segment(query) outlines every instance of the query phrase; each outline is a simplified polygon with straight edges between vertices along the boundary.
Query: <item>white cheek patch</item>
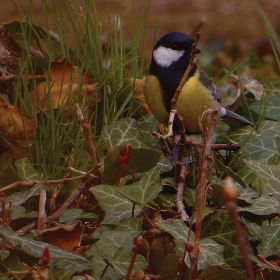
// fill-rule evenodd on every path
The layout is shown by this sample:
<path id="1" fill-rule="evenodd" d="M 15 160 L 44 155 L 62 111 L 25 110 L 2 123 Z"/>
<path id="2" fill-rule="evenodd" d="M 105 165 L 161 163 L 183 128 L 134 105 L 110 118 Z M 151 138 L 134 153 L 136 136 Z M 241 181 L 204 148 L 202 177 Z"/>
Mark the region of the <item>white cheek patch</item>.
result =
<path id="1" fill-rule="evenodd" d="M 182 57 L 185 51 L 183 50 L 173 50 L 169 48 L 166 48 L 162 46 L 159 47 L 153 51 L 153 56 L 154 58 L 157 63 L 158 64 L 163 67 L 169 67 L 172 63 L 177 61 L 181 57 Z"/>

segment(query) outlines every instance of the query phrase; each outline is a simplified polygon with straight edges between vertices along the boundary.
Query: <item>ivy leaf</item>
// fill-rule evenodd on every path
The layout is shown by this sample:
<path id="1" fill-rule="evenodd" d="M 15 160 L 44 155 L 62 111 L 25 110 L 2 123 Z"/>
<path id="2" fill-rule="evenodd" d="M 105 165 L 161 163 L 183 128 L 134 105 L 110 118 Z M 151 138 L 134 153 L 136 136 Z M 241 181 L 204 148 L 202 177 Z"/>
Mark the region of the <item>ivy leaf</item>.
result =
<path id="1" fill-rule="evenodd" d="M 271 220 L 271 222 L 267 221 L 267 220 L 262 222 L 262 227 L 261 242 L 258 247 L 258 250 L 260 254 L 266 258 L 267 257 L 274 255 L 279 255 L 280 253 L 280 220 L 279 218 L 275 218 Z"/>
<path id="2" fill-rule="evenodd" d="M 280 206 L 279 201 L 278 201 L 274 198 L 267 196 L 261 196 L 251 201 L 254 203 L 248 207 L 238 207 L 238 211 L 243 212 L 247 212 L 252 213 L 256 215 L 265 215 L 276 214 L 280 213 Z"/>
<path id="3" fill-rule="evenodd" d="M 158 162 L 162 155 L 159 151 L 153 149 L 141 148 L 139 149 L 131 149 L 130 156 L 129 160 L 124 171 L 122 175 L 123 177 L 128 175 L 147 172 L 148 171 L 157 165 Z M 113 185 L 115 184 L 117 178 L 120 164 L 118 160 L 121 153 L 124 147 L 123 146 L 119 146 L 114 148 L 112 152 L 105 158 L 104 162 L 103 183 Z"/>
<path id="4" fill-rule="evenodd" d="M 16 205 L 20 205 L 25 202 L 31 197 L 38 195 L 39 195 L 40 184 L 39 183 L 30 188 L 20 192 L 17 192 L 7 197 L 6 197 L 5 201 L 8 202 L 12 202 L 14 206 Z"/>
<path id="5" fill-rule="evenodd" d="M 4 187 L 8 185 L 17 181 L 21 180 L 18 174 L 16 169 L 10 152 L 8 151 L 7 150 L 0 158 L 0 188 Z"/>
<path id="6" fill-rule="evenodd" d="M 101 135 L 105 144 L 107 148 L 110 152 L 113 151 L 114 147 L 119 146 L 125 146 L 129 144 L 134 148 L 136 149 L 138 148 L 147 147 L 147 146 L 144 142 L 143 136 L 139 133 L 138 132 L 137 122 L 135 119 L 129 118 L 124 118 L 126 119 L 122 119 L 115 122 L 111 125 L 105 127 L 102 131 Z"/>
<path id="7" fill-rule="evenodd" d="M 61 216 L 59 218 L 59 222 L 62 223 L 63 223 L 79 219 L 97 219 L 98 217 L 99 216 L 94 213 L 84 213 L 82 209 L 78 208 L 74 208 L 70 209 L 67 209 L 63 211 Z"/>
<path id="8" fill-rule="evenodd" d="M 37 258 L 41 258 L 43 253 L 44 249 L 48 246 L 50 250 L 51 257 L 55 259 L 61 259 L 78 260 L 87 261 L 85 258 L 79 255 L 76 255 L 64 250 L 58 248 L 58 247 L 51 245 L 47 243 L 36 241 L 30 238 L 26 237 L 20 236 L 15 232 L 8 229 L 2 226 L 0 226 L 0 235 L 4 236 L 7 241 L 13 246 L 19 246 L 20 250 L 23 251 L 29 255 L 30 255 Z"/>
<path id="9" fill-rule="evenodd" d="M 241 254 L 239 250 L 239 246 L 235 239 L 235 230 L 232 225 L 232 222 L 227 211 L 223 210 L 217 210 L 212 214 L 210 214 L 203 219 L 201 238 L 210 238 L 224 246 L 224 252 L 223 250 L 224 259 L 225 263 L 238 269 L 242 271 L 244 270 L 242 263 L 243 256 Z M 242 230 L 246 241 L 247 239 L 248 231 L 243 224 Z M 248 250 L 250 247 L 249 242 L 247 241 Z"/>
<path id="10" fill-rule="evenodd" d="M 258 161 L 250 160 L 245 160 L 245 164 L 259 177 L 262 183 L 261 187 L 262 191 L 263 194 L 269 196 L 274 197 L 279 203 L 280 201 L 280 174 L 279 169 L 280 171 L 280 166 L 270 165 L 264 164 Z"/>
<path id="11" fill-rule="evenodd" d="M 224 250 L 223 246 L 218 244 L 212 240 L 206 238 L 201 240 L 200 248 L 199 261 L 199 266 L 202 270 L 209 266 L 216 265 L 220 265 L 224 263 L 222 251 Z M 182 256 L 183 256 L 185 248 L 184 244 L 188 237 L 189 228 L 180 220 L 174 220 L 169 223 L 158 222 L 156 225 L 173 236 L 176 247 L 176 254 Z M 189 256 L 187 255 L 185 259 L 185 262 L 188 267 L 190 266 Z M 192 231 L 190 237 L 190 242 L 193 243 L 194 238 L 194 234 Z"/>
<path id="12" fill-rule="evenodd" d="M 159 183 L 160 180 L 159 173 L 160 168 L 157 166 L 150 170 L 151 171 L 145 173 L 143 177 L 137 182 L 133 183 L 129 185 L 123 186 L 116 188 L 116 190 L 134 202 L 144 206 L 150 201 L 158 196 L 162 189 L 161 185 Z"/>
<path id="13" fill-rule="evenodd" d="M 261 100 L 257 101 L 250 106 L 250 109 L 258 114 L 265 116 L 265 117 L 270 119 L 279 121 L 280 119 L 280 99 L 279 95 L 277 96 L 269 96 L 264 99 L 266 100 Z"/>
<path id="14" fill-rule="evenodd" d="M 78 273 L 88 270 L 92 267 L 90 267 L 90 263 L 88 260 L 84 261 L 78 260 L 75 261 L 67 259 L 60 258 L 55 261 L 55 265 L 60 268 L 62 268 L 66 270 L 66 274 L 68 270 L 69 272 L 70 270 L 71 274 Z M 57 277 L 56 279 L 58 279 Z"/>
<path id="15" fill-rule="evenodd" d="M 222 279 L 231 280 L 246 280 L 248 279 L 244 274 L 239 271 L 235 269 L 229 268 L 225 268 L 218 266 L 212 266 L 202 271 L 198 278 L 198 280 L 205 280 L 203 279 L 212 280 Z"/>
<path id="16" fill-rule="evenodd" d="M 245 145 L 242 151 L 240 159 L 240 163 L 238 169 L 238 175 L 244 179 L 248 184 L 251 183 L 256 176 L 252 171 L 243 161 L 246 160 L 258 160 L 260 163 L 272 165 L 278 164 L 280 161 L 280 135 L 278 131 L 276 134 L 276 127 L 278 127 L 275 122 L 262 122 L 259 127 L 259 133 L 251 137 Z"/>
<path id="17" fill-rule="evenodd" d="M 18 173 L 23 181 L 40 181 L 40 176 L 33 166 L 29 159 L 25 158 L 20 158 L 22 159 L 18 159 L 15 163 L 15 165 L 17 168 Z"/>
<path id="18" fill-rule="evenodd" d="M 26 209 L 23 207 L 19 205 L 12 205 L 12 220 L 18 219 L 21 218 L 38 218 L 38 212 L 34 211 L 29 211 L 31 212 L 26 213 Z"/>
<path id="19" fill-rule="evenodd" d="M 58 267 L 54 267 L 56 268 L 51 269 L 51 273 L 50 280 L 57 280 L 55 279 L 66 280 L 71 279 L 71 274 L 70 270 L 64 268 Z"/>
<path id="20" fill-rule="evenodd" d="M 133 203 L 129 199 L 124 197 L 117 189 L 117 188 L 112 186 L 106 185 L 99 185 L 90 189 L 94 195 L 100 206 L 103 210 L 105 212 L 105 216 L 101 224 L 117 224 L 124 218 L 131 217 L 132 215 Z M 134 212 L 135 216 L 139 215 L 141 209 L 136 205 Z"/>

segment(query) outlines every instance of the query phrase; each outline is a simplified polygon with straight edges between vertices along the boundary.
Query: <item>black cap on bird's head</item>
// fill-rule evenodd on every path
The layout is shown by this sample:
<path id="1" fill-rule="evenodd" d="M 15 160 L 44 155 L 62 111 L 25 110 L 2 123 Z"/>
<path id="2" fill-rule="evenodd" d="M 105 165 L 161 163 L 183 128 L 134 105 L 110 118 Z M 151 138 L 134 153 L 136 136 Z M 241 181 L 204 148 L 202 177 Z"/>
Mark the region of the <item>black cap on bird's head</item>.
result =
<path id="1" fill-rule="evenodd" d="M 187 67 L 189 58 L 192 50 L 192 46 L 195 40 L 188 35 L 181 32 L 172 32 L 167 34 L 166 34 L 159 39 L 153 49 L 151 66 L 153 69 L 156 65 L 159 67 L 167 68 L 173 65 L 178 69 L 182 67 Z M 200 49 L 196 49 L 196 53 L 200 53 Z"/>
<path id="2" fill-rule="evenodd" d="M 188 35 L 181 32 L 172 32 L 167 34 L 166 34 L 159 39 L 156 44 L 154 48 L 155 49 L 156 49 L 160 46 L 164 46 L 163 47 L 175 50 L 185 50 L 185 51 L 190 53 L 192 49 L 192 44 L 194 43 L 194 39 L 192 38 Z"/>

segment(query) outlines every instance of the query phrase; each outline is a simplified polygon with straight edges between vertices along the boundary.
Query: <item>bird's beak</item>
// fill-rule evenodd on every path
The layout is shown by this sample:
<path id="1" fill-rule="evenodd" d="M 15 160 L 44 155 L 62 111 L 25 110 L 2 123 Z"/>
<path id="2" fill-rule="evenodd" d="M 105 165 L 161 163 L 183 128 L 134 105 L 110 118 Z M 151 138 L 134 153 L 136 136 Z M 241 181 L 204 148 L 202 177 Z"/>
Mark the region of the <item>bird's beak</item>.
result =
<path id="1" fill-rule="evenodd" d="M 195 54 L 198 54 L 202 52 L 198 49 L 196 49 Z"/>

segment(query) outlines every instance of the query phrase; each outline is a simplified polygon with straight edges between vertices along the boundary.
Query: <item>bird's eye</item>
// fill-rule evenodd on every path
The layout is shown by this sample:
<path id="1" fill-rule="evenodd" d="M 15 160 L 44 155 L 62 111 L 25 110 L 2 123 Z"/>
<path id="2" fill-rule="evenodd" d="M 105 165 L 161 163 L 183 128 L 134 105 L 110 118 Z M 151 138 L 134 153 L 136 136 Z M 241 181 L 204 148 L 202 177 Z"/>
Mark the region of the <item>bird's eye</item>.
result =
<path id="1" fill-rule="evenodd" d="M 172 49 L 176 50 L 178 47 L 176 44 L 173 44 L 172 47 Z"/>

